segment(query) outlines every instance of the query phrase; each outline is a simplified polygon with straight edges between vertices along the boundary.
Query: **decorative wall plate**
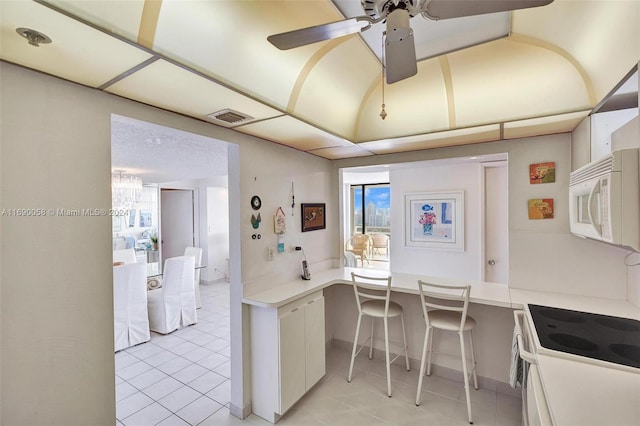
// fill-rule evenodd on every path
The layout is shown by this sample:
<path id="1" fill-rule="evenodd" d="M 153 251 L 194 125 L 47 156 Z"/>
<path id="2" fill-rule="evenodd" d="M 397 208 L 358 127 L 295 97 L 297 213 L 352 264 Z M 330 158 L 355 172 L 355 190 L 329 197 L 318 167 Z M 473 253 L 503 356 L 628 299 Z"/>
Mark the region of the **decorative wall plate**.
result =
<path id="1" fill-rule="evenodd" d="M 251 205 L 254 210 L 256 210 L 260 209 L 261 205 L 261 200 L 259 196 L 255 195 L 251 198 Z"/>

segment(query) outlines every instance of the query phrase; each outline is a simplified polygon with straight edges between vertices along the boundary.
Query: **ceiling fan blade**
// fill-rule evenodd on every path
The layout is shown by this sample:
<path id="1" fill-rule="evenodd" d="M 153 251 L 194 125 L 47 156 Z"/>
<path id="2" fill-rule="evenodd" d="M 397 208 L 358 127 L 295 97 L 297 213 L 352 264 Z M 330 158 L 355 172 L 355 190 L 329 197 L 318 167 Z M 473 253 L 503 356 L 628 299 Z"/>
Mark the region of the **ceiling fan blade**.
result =
<path id="1" fill-rule="evenodd" d="M 371 24 L 380 21 L 372 19 L 368 16 L 360 16 L 341 21 L 295 30 L 270 36 L 266 39 L 280 50 L 286 50 L 310 44 L 321 41 L 332 39 L 359 32 L 364 31 L 370 28 Z"/>
<path id="2" fill-rule="evenodd" d="M 406 10 L 396 9 L 388 15 L 385 43 L 385 61 L 386 81 L 389 84 L 402 80 L 417 74 L 417 69 L 415 44 L 412 30 L 409 25 L 410 16 Z"/>
<path id="3" fill-rule="evenodd" d="M 425 16 L 433 20 L 446 19 L 477 15 L 490 13 L 503 12 L 514 10 L 543 6 L 550 4 L 554 0 L 432 0 L 427 2 L 423 12 Z"/>

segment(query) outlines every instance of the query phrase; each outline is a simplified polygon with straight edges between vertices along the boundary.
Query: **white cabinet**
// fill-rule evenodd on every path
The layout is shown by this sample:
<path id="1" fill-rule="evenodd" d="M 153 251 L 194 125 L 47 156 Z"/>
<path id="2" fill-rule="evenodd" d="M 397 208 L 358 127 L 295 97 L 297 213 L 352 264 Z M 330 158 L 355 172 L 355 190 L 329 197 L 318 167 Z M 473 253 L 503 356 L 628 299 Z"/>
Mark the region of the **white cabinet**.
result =
<path id="1" fill-rule="evenodd" d="M 256 306 L 251 306 L 252 394 L 252 409 L 255 414 L 273 423 L 277 422 L 282 415 L 325 375 L 325 339 L 324 316 L 324 298 L 321 290 L 278 308 L 264 308 Z"/>

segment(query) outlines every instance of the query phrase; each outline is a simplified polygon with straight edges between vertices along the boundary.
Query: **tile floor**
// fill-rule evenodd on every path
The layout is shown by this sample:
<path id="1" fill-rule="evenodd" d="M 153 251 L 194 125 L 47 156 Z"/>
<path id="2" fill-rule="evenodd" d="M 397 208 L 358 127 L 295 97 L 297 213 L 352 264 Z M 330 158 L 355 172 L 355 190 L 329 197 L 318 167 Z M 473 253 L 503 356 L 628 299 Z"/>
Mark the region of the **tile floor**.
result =
<path id="1" fill-rule="evenodd" d="M 242 421 L 229 414 L 230 379 L 229 344 L 229 283 L 223 282 L 201 286 L 203 308 L 198 311 L 198 323 L 165 336 L 153 333 L 151 341 L 116 353 L 116 414 L 118 426 L 185 425 L 219 426 L 236 425 L 266 425 L 270 424 L 253 414 Z M 350 351 L 342 349 L 331 349 L 327 355 L 327 375 L 280 420 L 279 425 L 309 426 L 316 425 L 344 426 L 365 425 L 468 425 L 462 383 L 433 376 L 425 378 L 421 406 L 414 405 L 418 370 L 407 372 L 399 365 L 392 365 L 392 398 L 387 398 L 384 362 L 380 359 L 368 360 L 364 351 L 356 361 L 352 383 L 346 383 Z M 474 425 L 521 425 L 520 399 L 481 389 L 471 393 Z"/>

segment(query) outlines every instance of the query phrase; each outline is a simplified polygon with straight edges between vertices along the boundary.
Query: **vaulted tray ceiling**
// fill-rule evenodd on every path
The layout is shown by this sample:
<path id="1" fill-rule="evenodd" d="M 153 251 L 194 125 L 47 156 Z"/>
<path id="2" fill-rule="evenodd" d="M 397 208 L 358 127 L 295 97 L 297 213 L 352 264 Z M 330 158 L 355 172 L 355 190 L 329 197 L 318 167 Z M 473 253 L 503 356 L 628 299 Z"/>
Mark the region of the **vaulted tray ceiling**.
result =
<path id="1" fill-rule="evenodd" d="M 410 22 L 416 36 L 419 60 L 417 75 L 390 85 L 384 84 L 376 35 L 352 35 L 285 51 L 278 50 L 267 41 L 268 35 L 344 19 L 346 14 L 357 13 L 360 0 L 257 1 L 230 1 L 129 0 L 116 2 L 73 0 L 0 1 L 0 59 L 128 98 L 207 121 L 329 159 L 381 154 L 571 131 L 640 60 L 640 1 L 555 0 L 551 5 L 482 18 L 492 23 L 499 18 L 508 32 L 479 34 L 481 27 L 497 27 L 474 17 L 430 22 L 417 15 Z M 54 42 L 35 48 L 15 32 L 18 27 L 32 28 L 49 36 Z M 207 117 L 212 113 L 229 109 L 250 117 L 243 121 L 224 123 Z M 462 43 L 474 46 L 433 56 L 433 49 L 448 50 L 457 34 L 463 38 Z M 386 120 L 380 117 L 384 89 Z"/>

